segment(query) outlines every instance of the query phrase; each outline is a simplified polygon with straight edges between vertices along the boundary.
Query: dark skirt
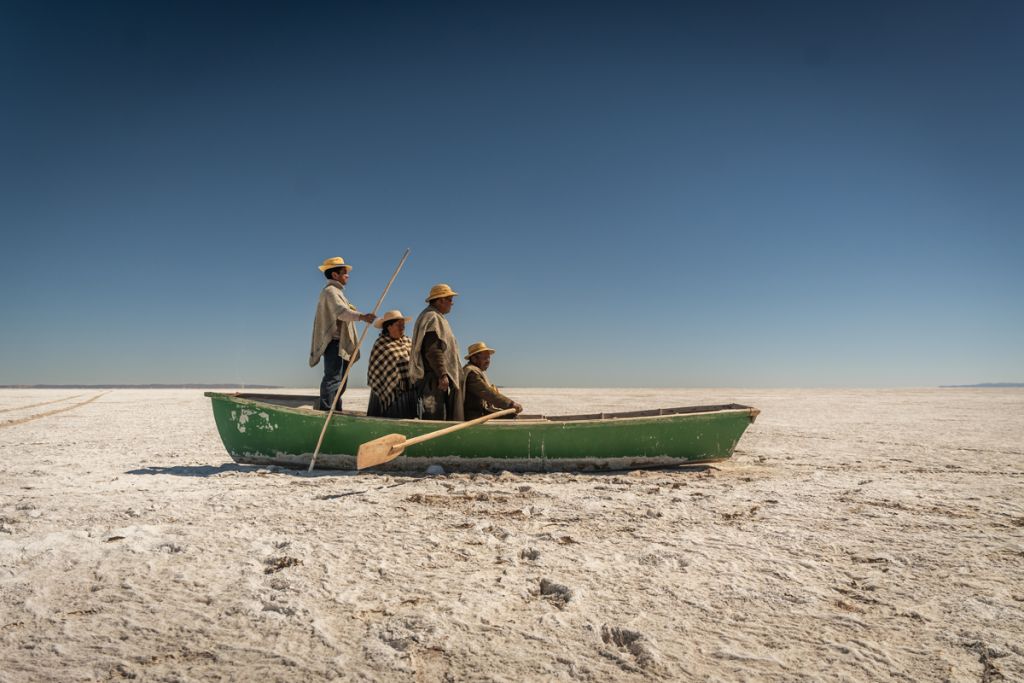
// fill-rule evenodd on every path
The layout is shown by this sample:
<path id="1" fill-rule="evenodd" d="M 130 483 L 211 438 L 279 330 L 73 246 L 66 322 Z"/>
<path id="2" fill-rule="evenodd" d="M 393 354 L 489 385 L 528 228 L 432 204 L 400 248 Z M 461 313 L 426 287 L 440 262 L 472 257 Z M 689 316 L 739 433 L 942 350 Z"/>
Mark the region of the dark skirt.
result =
<path id="1" fill-rule="evenodd" d="M 367 411 L 367 417 L 382 417 L 400 419 L 415 419 L 417 415 L 417 397 L 414 390 L 398 391 L 387 408 L 383 408 L 376 392 L 371 390 Z"/>

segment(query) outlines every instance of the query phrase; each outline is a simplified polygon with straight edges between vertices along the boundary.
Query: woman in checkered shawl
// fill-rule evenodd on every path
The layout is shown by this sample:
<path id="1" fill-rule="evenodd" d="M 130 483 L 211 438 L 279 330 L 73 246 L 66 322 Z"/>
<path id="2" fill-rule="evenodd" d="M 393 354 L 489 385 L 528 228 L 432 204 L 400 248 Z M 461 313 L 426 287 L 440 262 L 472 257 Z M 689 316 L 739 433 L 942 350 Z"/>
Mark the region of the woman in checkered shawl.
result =
<path id="1" fill-rule="evenodd" d="M 387 311 L 373 323 L 381 329 L 381 333 L 376 340 L 372 349 L 369 362 L 367 380 L 371 390 L 367 413 L 369 417 L 416 418 L 415 393 L 412 388 L 409 376 L 409 359 L 411 347 L 411 339 L 404 334 L 405 325 L 412 317 L 403 317 L 399 310 Z"/>

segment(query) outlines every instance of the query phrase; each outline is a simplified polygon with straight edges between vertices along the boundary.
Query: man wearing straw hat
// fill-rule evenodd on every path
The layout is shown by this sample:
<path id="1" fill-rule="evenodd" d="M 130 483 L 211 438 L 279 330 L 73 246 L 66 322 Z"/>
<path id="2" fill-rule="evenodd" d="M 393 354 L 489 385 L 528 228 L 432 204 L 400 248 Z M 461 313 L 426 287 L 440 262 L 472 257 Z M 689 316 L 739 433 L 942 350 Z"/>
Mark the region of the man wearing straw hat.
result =
<path id="1" fill-rule="evenodd" d="M 410 377 L 417 387 L 419 418 L 429 420 L 463 421 L 463 401 L 461 389 L 461 376 L 458 343 L 445 317 L 453 308 L 453 298 L 458 295 L 446 283 L 433 286 L 426 299 L 428 305 L 418 316 L 414 326 L 410 359 Z"/>
<path id="2" fill-rule="evenodd" d="M 522 412 L 522 406 L 504 395 L 490 382 L 486 374 L 495 350 L 488 347 L 483 341 L 471 344 L 465 357 L 468 362 L 462 369 L 462 382 L 465 395 L 464 404 L 464 416 L 466 420 L 476 419 L 485 415 L 509 408 L 515 408 L 517 414 Z M 514 417 L 512 414 L 504 417 Z"/>
<path id="3" fill-rule="evenodd" d="M 358 339 L 355 326 L 356 321 L 371 323 L 377 318 L 373 313 L 360 313 L 346 298 L 343 287 L 348 283 L 351 267 L 340 257 L 333 257 L 325 260 L 319 267 L 328 281 L 320 293 L 314 322 L 309 366 L 314 368 L 322 356 L 324 363 L 324 374 L 321 382 L 318 409 L 329 410 L 340 385 L 348 364 L 355 361 Z M 340 395 L 335 409 L 341 410 Z"/>

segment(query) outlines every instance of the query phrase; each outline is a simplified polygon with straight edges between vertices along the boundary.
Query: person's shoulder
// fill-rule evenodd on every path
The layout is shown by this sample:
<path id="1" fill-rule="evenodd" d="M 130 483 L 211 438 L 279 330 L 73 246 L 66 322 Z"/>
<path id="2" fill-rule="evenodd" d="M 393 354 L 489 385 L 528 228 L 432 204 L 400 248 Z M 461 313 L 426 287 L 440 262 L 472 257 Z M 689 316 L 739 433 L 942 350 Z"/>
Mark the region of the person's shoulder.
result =
<path id="1" fill-rule="evenodd" d="M 435 328 L 443 318 L 436 310 L 431 307 L 428 307 L 421 312 L 417 318 L 414 327 L 415 330 L 426 328 Z"/>

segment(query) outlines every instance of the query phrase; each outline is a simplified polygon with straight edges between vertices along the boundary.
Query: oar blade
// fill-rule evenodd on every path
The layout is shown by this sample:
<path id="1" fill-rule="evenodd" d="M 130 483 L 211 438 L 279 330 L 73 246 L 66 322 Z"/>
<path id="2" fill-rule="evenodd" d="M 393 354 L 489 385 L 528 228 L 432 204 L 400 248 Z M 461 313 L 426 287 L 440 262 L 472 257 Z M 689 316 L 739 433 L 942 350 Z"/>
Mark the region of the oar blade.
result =
<path id="1" fill-rule="evenodd" d="M 357 453 L 356 464 L 359 470 L 388 462 L 399 456 L 404 450 L 405 436 L 401 434 L 389 434 L 360 445 Z"/>

